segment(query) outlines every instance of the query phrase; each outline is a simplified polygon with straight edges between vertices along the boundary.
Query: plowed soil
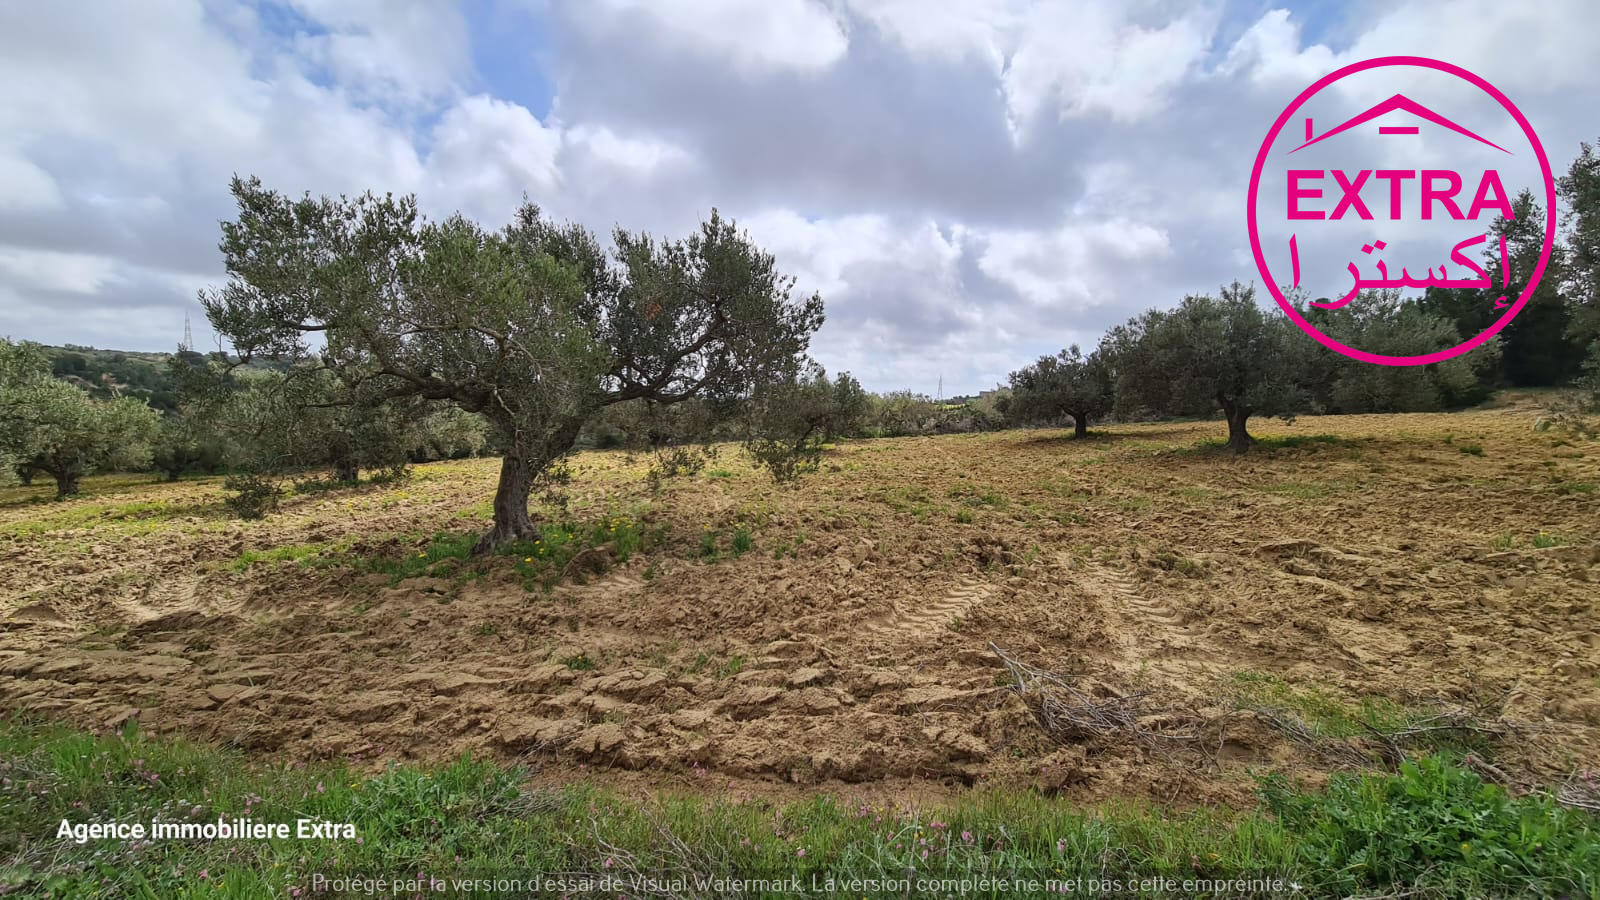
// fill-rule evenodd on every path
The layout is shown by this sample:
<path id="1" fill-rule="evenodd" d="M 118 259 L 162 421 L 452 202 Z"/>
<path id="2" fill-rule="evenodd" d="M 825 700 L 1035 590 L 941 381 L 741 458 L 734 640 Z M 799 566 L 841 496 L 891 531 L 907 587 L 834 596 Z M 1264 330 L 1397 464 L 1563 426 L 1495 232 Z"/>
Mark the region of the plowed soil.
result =
<path id="1" fill-rule="evenodd" d="M 1031 664 L 1079 676 L 1102 693 L 1138 691 L 1173 720 L 1218 722 L 1240 673 L 1269 676 L 1343 700 L 1469 706 L 1528 726 L 1502 750 L 1502 765 L 1539 778 L 1594 764 L 1600 731 L 1600 447 L 1534 431 L 1537 410 L 1526 402 L 1457 414 L 1309 418 L 1254 424 L 1257 436 L 1333 436 L 1234 458 L 1202 444 L 1219 436 L 1220 422 L 1113 426 L 1082 442 L 1050 430 L 844 443 L 795 486 L 777 487 L 727 450 L 713 468 L 650 493 L 643 462 L 615 452 L 579 454 L 569 490 L 571 515 L 580 521 L 627 513 L 665 531 L 665 543 L 593 575 L 530 591 L 502 559 L 484 577 L 462 578 L 452 565 L 404 581 L 340 566 L 339 557 L 413 557 L 434 533 L 480 531 L 498 463 L 479 459 L 421 466 L 409 482 L 295 496 L 271 519 L 250 523 L 228 519 L 214 479 L 160 485 L 132 476 L 89 479 L 84 497 L 55 504 L 42 486 L 0 492 L 0 706 L 106 728 L 136 716 L 143 727 L 295 758 L 440 759 L 466 751 L 534 763 L 549 779 L 601 774 L 631 783 L 767 792 L 842 782 L 900 794 L 980 782 L 1031 784 L 1089 799 L 1139 795 L 1183 803 L 1244 799 L 1254 770 L 1326 771 L 1329 762 L 1244 714 L 1222 719 L 1197 749 L 1115 732 L 1052 742 L 1014 694 L 990 643 Z M 256 559 L 265 550 L 320 548 L 310 559 Z M 727 536 L 746 526 L 754 546 L 735 555 Z M 715 559 L 700 554 L 706 531 L 719 535 Z"/>

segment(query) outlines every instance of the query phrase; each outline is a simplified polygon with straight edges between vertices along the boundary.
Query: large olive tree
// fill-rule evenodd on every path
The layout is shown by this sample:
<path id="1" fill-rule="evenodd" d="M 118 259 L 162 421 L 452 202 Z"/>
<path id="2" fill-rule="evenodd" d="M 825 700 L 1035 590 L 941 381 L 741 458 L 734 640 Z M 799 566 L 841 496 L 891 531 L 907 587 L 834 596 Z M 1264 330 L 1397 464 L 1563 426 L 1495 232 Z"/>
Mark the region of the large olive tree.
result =
<path id="1" fill-rule="evenodd" d="M 537 533 L 526 506 L 535 479 L 572 447 L 586 421 L 607 405 L 640 398 L 668 404 L 698 397 L 729 401 L 795 372 L 822 317 L 821 298 L 790 299 L 792 282 L 777 271 L 773 259 L 716 212 L 688 239 L 667 242 L 617 229 L 610 255 L 585 228 L 552 223 L 526 203 L 510 226 L 494 232 L 458 215 L 437 223 L 422 217 L 412 196 L 291 197 L 264 188 L 258 180 L 233 180 L 238 217 L 223 224 L 221 246 L 230 280 L 200 297 L 214 326 L 244 359 L 261 354 L 322 365 L 368 397 L 410 397 L 449 403 L 488 419 L 504 455 L 494 501 L 494 525 L 478 544 L 480 551 Z"/>
<path id="2" fill-rule="evenodd" d="M 1254 442 L 1246 427 L 1253 414 L 1287 416 L 1303 409 L 1307 397 L 1299 381 L 1310 341 L 1276 310 L 1268 312 L 1255 303 L 1254 288 L 1235 282 L 1219 291 L 1219 296 L 1189 296 L 1173 310 L 1151 310 L 1112 330 L 1105 342 L 1118 361 L 1117 405 L 1128 412 L 1141 407 L 1172 416 L 1201 415 L 1220 408 L 1229 424 L 1228 448 L 1244 454 Z"/>

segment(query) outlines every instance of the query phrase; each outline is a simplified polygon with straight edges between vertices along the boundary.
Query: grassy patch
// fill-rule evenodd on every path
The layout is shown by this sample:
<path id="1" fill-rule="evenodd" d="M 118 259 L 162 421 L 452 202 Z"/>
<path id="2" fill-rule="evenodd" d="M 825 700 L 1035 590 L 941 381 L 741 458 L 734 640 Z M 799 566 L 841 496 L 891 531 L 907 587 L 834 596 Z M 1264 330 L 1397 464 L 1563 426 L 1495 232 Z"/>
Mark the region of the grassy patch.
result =
<path id="1" fill-rule="evenodd" d="M 1274 777 L 1261 784 L 1267 810 L 1236 813 L 1204 808 L 1183 812 L 1128 804 L 1086 809 L 1029 791 L 975 791 L 933 808 L 848 802 L 826 795 L 782 803 L 680 795 L 628 798 L 588 785 L 532 787 L 523 771 L 467 758 L 432 767 L 397 766 L 366 778 L 334 762 L 303 766 L 249 762 L 237 754 L 149 738 L 133 730 L 101 737 L 15 721 L 1 723 L 0 889 L 24 896 L 194 896 L 248 898 L 312 894 L 312 874 L 441 880 L 563 874 L 619 880 L 607 893 L 639 894 L 628 881 L 640 875 L 799 881 L 805 889 L 830 879 L 897 879 L 894 895 L 955 892 L 915 886 L 919 879 L 1007 879 L 1013 886 L 980 893 L 1056 894 L 1069 879 L 1173 878 L 1184 896 L 1181 879 L 1278 878 L 1310 897 L 1365 894 L 1594 896 L 1600 885 L 1600 838 L 1594 819 L 1536 796 L 1514 797 L 1441 757 L 1408 764 L 1398 775 L 1336 776 L 1319 792 Z M 352 824 L 357 838 L 133 842 L 99 838 L 80 843 L 55 837 L 60 822 L 215 822 L 219 818 L 294 823 L 301 818 Z M 447 883 L 437 890 L 456 896 L 488 896 L 493 888 Z M 752 896 L 784 896 L 789 892 L 756 887 Z"/>
<path id="2" fill-rule="evenodd" d="M 1308 435 L 1283 435 L 1265 436 L 1258 438 L 1255 447 L 1257 449 L 1290 449 L 1306 447 L 1331 446 L 1350 446 L 1356 444 L 1354 440 L 1336 435 L 1323 433 Z"/>
<path id="3" fill-rule="evenodd" d="M 667 532 L 663 527 L 650 528 L 631 516 L 613 515 L 586 522 L 563 521 L 542 523 L 538 537 L 502 545 L 489 554 L 477 556 L 473 553 L 479 534 L 442 531 L 429 536 L 419 550 L 400 554 L 350 555 L 346 552 L 354 540 L 347 538 L 337 542 L 288 546 L 244 553 L 233 565 L 239 571 L 263 560 L 296 560 L 306 565 L 347 567 L 357 572 L 383 574 L 397 580 L 426 575 L 467 579 L 482 576 L 508 559 L 528 590 L 553 587 L 572 558 L 587 549 L 606 546 L 616 563 L 625 563 L 636 553 L 663 543 Z"/>
<path id="4" fill-rule="evenodd" d="M 1393 734 L 1425 722 L 1438 715 L 1438 709 L 1406 706 L 1384 697 L 1364 697 L 1350 702 L 1320 687 L 1307 685 L 1292 685 L 1271 674 L 1252 672 L 1237 672 L 1225 691 L 1237 705 L 1286 710 L 1303 723 L 1313 739 L 1332 740 L 1366 737 L 1375 733 Z M 1418 744 L 1428 750 L 1487 753 L 1490 749 L 1487 737 L 1451 730 L 1439 730 L 1419 736 Z"/>
<path id="5" fill-rule="evenodd" d="M 29 536 L 77 528 L 107 529 L 124 534 L 143 534 L 158 530 L 175 519 L 190 517 L 216 517 L 223 509 L 219 502 L 206 502 L 153 500 L 122 503 L 99 503 L 68 500 L 63 506 L 46 514 L 8 523 L 0 528 L 0 533 L 21 536 Z"/>
<path id="6" fill-rule="evenodd" d="M 1565 481 L 1555 484 L 1552 488 L 1553 492 L 1559 495 L 1586 495 L 1595 493 L 1600 486 L 1593 482 L 1573 481 Z"/>
<path id="7" fill-rule="evenodd" d="M 260 562 L 294 561 L 304 566 L 336 564 L 338 558 L 353 542 L 352 537 L 328 542 L 315 542 L 283 546 L 261 550 L 246 550 L 230 565 L 233 570 L 241 572 Z"/>
<path id="8" fill-rule="evenodd" d="M 1309 482 L 1287 481 L 1267 485 L 1261 488 L 1265 492 L 1289 496 L 1301 499 L 1317 499 L 1327 496 L 1330 488 L 1324 484 Z"/>
<path id="9" fill-rule="evenodd" d="M 1358 447 L 1361 442 L 1355 439 L 1325 433 L 1308 435 L 1272 435 L 1256 437 L 1250 452 L 1271 452 L 1296 449 L 1315 449 L 1335 447 Z M 1218 437 L 1203 439 L 1194 444 L 1189 452 L 1206 453 L 1229 452 L 1226 438 Z"/>
<path id="10" fill-rule="evenodd" d="M 1531 543 L 1534 548 L 1543 549 L 1559 546 L 1565 543 L 1565 539 L 1557 535 L 1541 530 L 1532 538 Z"/>

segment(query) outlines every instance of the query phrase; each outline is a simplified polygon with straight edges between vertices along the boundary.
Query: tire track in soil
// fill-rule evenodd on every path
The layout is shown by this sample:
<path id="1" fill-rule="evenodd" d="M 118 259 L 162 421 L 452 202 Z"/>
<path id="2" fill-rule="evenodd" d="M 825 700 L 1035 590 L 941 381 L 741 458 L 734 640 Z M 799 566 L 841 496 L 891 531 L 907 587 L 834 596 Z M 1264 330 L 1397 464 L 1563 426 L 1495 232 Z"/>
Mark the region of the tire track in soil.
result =
<path id="1" fill-rule="evenodd" d="M 957 586 L 935 601 L 906 610 L 900 603 L 896 603 L 892 612 L 886 616 L 864 623 L 862 631 L 875 637 L 887 638 L 930 637 L 947 630 L 957 619 L 964 618 L 972 609 L 989 599 L 996 590 L 994 585 L 980 579 L 968 577 L 958 582 Z"/>
<path id="2" fill-rule="evenodd" d="M 1181 613 L 1165 600 L 1148 596 L 1125 573 L 1101 564 L 1092 564 L 1088 571 L 1076 571 L 1073 576 L 1081 583 L 1090 585 L 1113 614 L 1123 620 L 1124 649 L 1134 659 L 1142 661 L 1153 657 L 1172 658 L 1191 658 L 1203 655 L 1202 649 L 1196 646 L 1197 629 L 1184 625 Z M 1058 562 L 1064 566 L 1069 565 L 1066 557 L 1059 557 Z"/>

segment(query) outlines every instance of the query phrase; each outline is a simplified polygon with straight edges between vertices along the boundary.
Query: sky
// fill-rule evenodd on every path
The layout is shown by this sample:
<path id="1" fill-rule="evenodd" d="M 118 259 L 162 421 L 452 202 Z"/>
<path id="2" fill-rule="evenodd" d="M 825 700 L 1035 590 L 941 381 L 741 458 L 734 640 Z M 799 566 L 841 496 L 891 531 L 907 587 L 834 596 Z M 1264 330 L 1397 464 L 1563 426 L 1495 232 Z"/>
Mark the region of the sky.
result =
<path id="1" fill-rule="evenodd" d="M 956 395 L 990 388 L 1031 359 L 1075 342 L 1089 348 L 1105 329 L 1141 311 L 1256 275 L 1245 222 L 1246 192 L 1255 153 L 1280 110 L 1311 82 L 1349 62 L 1393 54 L 1431 56 L 1469 68 L 1505 92 L 1530 120 L 1559 172 L 1600 129 L 1600 40 L 1591 0 L 1519 4 L 1473 0 L 1254 2 L 819 0 L 486 0 L 457 6 L 429 0 L 301 0 L 104 2 L 0 4 L 0 336 L 130 350 L 173 350 L 189 314 L 200 349 L 214 346 L 196 292 L 223 280 L 218 223 L 232 215 L 227 180 L 236 172 L 288 193 L 412 192 L 432 217 L 459 211 L 489 225 L 504 224 L 525 195 L 551 215 L 609 235 L 614 227 L 685 237 L 714 207 L 739 222 L 807 292 L 821 292 L 828 315 L 811 352 L 830 372 L 851 370 L 867 388 Z"/>

